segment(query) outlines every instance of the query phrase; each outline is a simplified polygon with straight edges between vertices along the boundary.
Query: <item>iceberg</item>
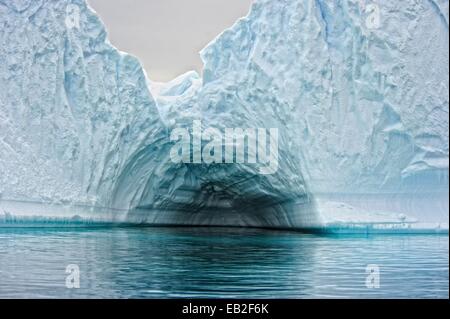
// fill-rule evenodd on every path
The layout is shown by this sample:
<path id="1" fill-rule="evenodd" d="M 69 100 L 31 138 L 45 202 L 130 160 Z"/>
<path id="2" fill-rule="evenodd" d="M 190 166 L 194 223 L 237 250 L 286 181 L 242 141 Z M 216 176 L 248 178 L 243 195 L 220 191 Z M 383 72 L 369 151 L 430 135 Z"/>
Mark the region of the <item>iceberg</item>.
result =
<path id="1" fill-rule="evenodd" d="M 375 4 L 362 0 L 255 0 L 248 15 L 220 34 L 200 53 L 204 63 L 203 76 L 191 71 L 165 84 L 151 81 L 136 58 L 119 51 L 108 42 L 106 30 L 96 13 L 82 0 L 41 1 L 21 0 L 0 0 L 0 213 L 0 225 L 45 224 L 122 223 L 161 225 L 204 225 L 262 227 L 300 229 L 325 229 L 334 227 L 380 225 L 383 231 L 417 222 L 448 227 L 448 118 L 449 102 L 448 1 L 379 1 Z M 193 165 L 172 162 L 170 133 L 178 127 L 191 127 L 195 120 L 201 120 L 204 126 L 223 130 L 231 128 L 278 128 L 279 166 L 275 174 L 261 175 L 256 165 L 220 163 Z"/>

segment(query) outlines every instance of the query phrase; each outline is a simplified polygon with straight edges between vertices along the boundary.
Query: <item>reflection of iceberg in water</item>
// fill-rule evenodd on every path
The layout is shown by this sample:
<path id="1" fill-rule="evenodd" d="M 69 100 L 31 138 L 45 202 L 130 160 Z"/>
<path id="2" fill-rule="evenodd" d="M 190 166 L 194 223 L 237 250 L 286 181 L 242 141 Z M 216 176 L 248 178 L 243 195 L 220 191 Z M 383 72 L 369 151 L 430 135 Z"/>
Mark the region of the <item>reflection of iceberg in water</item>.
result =
<path id="1" fill-rule="evenodd" d="M 129 228 L 39 229 L 1 229 L 2 238 L 0 267 L 6 276 L 2 276 L 1 299 L 21 294 L 41 298 L 217 298 L 401 298 L 448 298 L 448 236 L 329 236 L 310 234 L 299 235 L 295 232 L 252 229 L 211 227 L 199 228 L 179 227 L 159 228 L 133 227 Z M 69 257 L 82 271 L 82 286 L 75 291 L 60 284 Z M 379 289 L 368 289 L 365 284 L 366 266 L 376 261 L 382 261 L 382 284 Z"/>
<path id="2" fill-rule="evenodd" d="M 379 1 L 383 24 L 377 30 L 365 26 L 365 14 L 358 1 L 256 0 L 249 14 L 219 36 L 201 52 L 205 64 L 203 78 L 191 71 L 168 83 L 149 82 L 136 58 L 117 51 L 107 40 L 104 26 L 83 0 L 48 2 L 0 0 L 1 43 L 0 56 L 0 149 L 0 225 L 82 225 L 88 223 L 129 223 L 167 225 L 211 225 L 295 228 L 386 228 L 395 230 L 418 220 L 410 229 L 424 228 L 424 222 L 448 228 L 448 17 L 425 0 L 418 6 L 405 0 L 401 4 Z M 189 165 L 172 163 L 169 158 L 171 129 L 181 126 L 190 127 L 195 119 L 220 130 L 229 127 L 279 128 L 279 169 L 274 175 L 259 175 L 257 167 L 242 164 Z M 66 11 L 69 3 L 80 9 Z"/>

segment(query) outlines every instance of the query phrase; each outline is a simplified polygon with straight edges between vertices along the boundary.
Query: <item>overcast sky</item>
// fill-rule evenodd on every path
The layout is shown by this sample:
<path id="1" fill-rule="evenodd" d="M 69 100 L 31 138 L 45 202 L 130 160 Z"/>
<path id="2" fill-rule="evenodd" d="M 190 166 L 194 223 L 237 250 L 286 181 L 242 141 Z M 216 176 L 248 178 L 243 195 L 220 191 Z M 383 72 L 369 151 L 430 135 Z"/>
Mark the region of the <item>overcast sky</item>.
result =
<path id="1" fill-rule="evenodd" d="M 200 74 L 202 65 L 198 52 L 217 35 L 230 26 L 239 18 L 246 15 L 253 0 L 88 0 L 89 4 L 100 16 L 107 28 L 110 41 L 119 49 L 137 56 L 143 64 L 150 79 L 156 81 L 167 81 L 189 70 L 197 70 Z"/>

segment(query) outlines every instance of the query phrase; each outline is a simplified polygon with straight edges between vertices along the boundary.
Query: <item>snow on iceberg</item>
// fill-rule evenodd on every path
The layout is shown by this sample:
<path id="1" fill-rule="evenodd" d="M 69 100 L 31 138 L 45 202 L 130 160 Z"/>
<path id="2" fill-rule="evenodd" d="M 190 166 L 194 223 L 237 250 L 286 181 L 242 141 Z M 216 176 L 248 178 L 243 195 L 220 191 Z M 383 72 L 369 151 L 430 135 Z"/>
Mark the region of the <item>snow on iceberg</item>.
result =
<path id="1" fill-rule="evenodd" d="M 168 83 L 154 83 L 147 78 L 137 59 L 118 51 L 109 44 L 102 22 L 83 0 L 63 1 L 0 1 L 0 148 L 0 190 L 5 223 L 20 221 L 20 216 L 45 222 L 54 218 L 70 221 L 87 220 L 158 224 L 251 226 L 290 228 L 313 228 L 335 223 L 405 222 L 403 216 L 423 222 L 448 223 L 448 1 L 378 1 L 379 25 L 370 25 L 367 1 L 256 0 L 248 15 L 220 35 L 200 53 L 204 62 L 203 76 L 189 72 Z M 170 159 L 170 131 L 181 126 L 190 127 L 198 118 L 207 126 L 223 129 L 228 127 L 279 128 L 279 170 L 273 175 L 261 175 L 252 165 L 200 165 L 174 164 Z"/>

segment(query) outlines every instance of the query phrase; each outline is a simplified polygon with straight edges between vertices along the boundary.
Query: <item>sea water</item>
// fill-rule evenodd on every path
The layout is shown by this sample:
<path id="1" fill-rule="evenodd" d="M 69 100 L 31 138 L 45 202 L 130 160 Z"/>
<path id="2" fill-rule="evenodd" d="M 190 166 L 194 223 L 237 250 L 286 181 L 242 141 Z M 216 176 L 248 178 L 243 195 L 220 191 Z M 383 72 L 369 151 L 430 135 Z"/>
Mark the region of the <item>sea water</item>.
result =
<path id="1" fill-rule="evenodd" d="M 0 229 L 0 298 L 379 298 L 449 298 L 449 248 L 448 235 L 348 235 L 330 236 L 295 232 L 232 228 L 202 228 L 111 227 L 105 228 L 51 229 L 24 228 Z"/>

